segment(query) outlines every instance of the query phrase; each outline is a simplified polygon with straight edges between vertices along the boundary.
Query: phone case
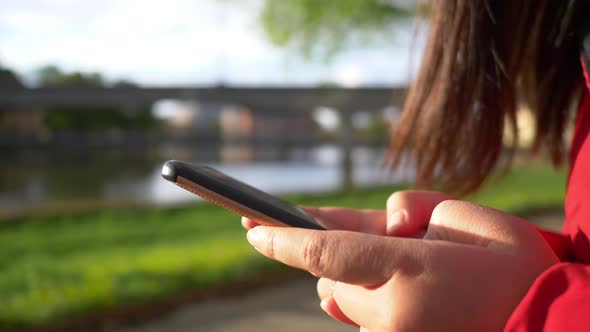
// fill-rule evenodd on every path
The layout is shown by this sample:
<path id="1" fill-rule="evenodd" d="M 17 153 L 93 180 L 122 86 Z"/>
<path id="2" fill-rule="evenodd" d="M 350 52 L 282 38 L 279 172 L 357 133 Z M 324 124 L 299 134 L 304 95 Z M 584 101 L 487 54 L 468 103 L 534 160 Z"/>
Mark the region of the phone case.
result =
<path id="1" fill-rule="evenodd" d="M 325 229 L 315 223 L 311 217 L 294 205 L 230 177 L 210 167 L 195 165 L 173 160 L 166 162 L 162 169 L 162 176 L 180 187 L 224 208 L 246 217 L 257 220 L 262 224 L 272 226 L 288 226 L 320 230 Z"/>

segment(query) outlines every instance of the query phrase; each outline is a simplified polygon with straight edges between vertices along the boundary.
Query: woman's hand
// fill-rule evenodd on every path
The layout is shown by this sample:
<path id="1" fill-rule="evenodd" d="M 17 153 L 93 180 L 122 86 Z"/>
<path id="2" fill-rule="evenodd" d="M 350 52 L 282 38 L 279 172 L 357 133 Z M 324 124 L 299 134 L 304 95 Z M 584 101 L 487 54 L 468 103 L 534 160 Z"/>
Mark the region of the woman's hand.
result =
<path id="1" fill-rule="evenodd" d="M 315 218 L 318 223 L 327 229 L 334 230 L 344 230 L 379 235 L 422 238 L 425 234 L 429 224 L 432 212 L 438 204 L 453 197 L 445 193 L 429 191 L 399 191 L 392 194 L 387 200 L 385 210 L 361 210 L 337 207 L 303 207 L 308 214 Z M 331 297 L 335 281 L 327 278 L 320 278 L 317 285 L 317 291 L 320 298 L 322 307 L 330 316 L 344 323 L 355 325 L 338 307 Z M 259 225 L 258 221 L 242 217 L 242 224 L 244 228 L 249 230 Z"/>
<path id="2" fill-rule="evenodd" d="M 399 191 L 391 195 L 387 201 L 386 210 L 362 210 L 334 207 L 304 207 L 305 211 L 313 217 L 325 228 L 333 230 L 345 230 L 380 235 L 411 237 L 422 237 L 425 232 L 433 210 L 440 202 L 454 198 L 450 195 L 438 192 L 420 191 Z M 243 228 L 250 229 L 259 225 L 258 221 L 242 217 Z"/>
<path id="3" fill-rule="evenodd" d="M 321 303 L 326 311 L 336 310 L 342 315 L 341 320 L 347 320 L 369 331 L 500 331 L 510 314 L 538 275 L 557 262 L 557 257 L 532 225 L 520 219 L 501 212 L 465 202 L 445 201 L 437 206 L 432 213 L 424 240 L 389 237 L 346 231 L 315 231 L 302 229 L 260 226 L 248 231 L 248 239 L 257 250 L 268 257 L 335 281 L 323 280 L 334 288 Z"/>

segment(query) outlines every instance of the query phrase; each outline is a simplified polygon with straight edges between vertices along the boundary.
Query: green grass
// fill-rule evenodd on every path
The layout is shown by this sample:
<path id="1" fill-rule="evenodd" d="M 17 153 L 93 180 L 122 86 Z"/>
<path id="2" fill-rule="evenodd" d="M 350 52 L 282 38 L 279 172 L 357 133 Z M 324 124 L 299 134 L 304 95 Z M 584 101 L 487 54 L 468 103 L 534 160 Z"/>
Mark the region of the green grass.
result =
<path id="1" fill-rule="evenodd" d="M 249 278 L 281 266 L 256 254 L 247 243 L 239 223 L 239 217 L 214 206 L 203 204 L 179 208 L 134 208 L 45 216 L 14 218 L 0 222 L 0 330 L 43 324 L 84 313 L 123 305 L 153 301 L 189 290 L 202 289 Z M 500 182 L 492 184 L 471 200 L 500 209 L 521 214 L 539 208 L 561 206 L 565 188 L 565 172 L 556 172 L 545 166 L 516 168 Z M 382 208 L 387 198 L 396 188 L 389 186 L 351 192 L 312 196 L 290 196 L 289 200 L 306 205 L 330 205 L 363 208 Z"/>

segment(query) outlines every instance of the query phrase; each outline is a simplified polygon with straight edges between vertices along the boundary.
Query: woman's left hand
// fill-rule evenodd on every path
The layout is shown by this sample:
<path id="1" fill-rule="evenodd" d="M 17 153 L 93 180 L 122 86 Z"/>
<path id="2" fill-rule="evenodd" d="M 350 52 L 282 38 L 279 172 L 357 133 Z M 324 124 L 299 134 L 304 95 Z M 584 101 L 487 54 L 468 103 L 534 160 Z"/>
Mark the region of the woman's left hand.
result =
<path id="1" fill-rule="evenodd" d="M 248 240 L 260 252 L 266 256 L 325 278 L 335 280 L 332 293 L 323 295 L 322 307 L 328 312 L 336 310 L 352 323 L 367 331 L 497 331 L 502 329 L 510 314 L 539 274 L 557 262 L 557 257 L 532 225 L 520 219 L 495 210 L 460 201 L 445 201 L 437 206 L 434 210 L 424 239 L 397 238 L 346 231 L 315 231 L 302 229 L 259 226 L 248 231 Z"/>

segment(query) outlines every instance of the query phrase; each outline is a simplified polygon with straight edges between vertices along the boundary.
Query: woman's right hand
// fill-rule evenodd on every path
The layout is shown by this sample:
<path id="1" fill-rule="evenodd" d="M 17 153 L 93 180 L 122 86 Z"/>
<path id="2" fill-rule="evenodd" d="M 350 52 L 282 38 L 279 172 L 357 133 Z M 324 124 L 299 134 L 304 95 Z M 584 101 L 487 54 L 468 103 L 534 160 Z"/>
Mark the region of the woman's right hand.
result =
<path id="1" fill-rule="evenodd" d="M 401 191 L 391 194 L 386 203 L 386 209 L 380 210 L 361 210 L 338 207 L 303 207 L 305 211 L 313 217 L 324 227 L 331 230 L 344 230 L 378 235 L 422 238 L 426 232 L 433 211 L 438 204 L 446 200 L 455 199 L 450 195 L 440 192 L 422 191 Z M 323 301 L 324 310 L 332 317 L 344 323 L 355 325 L 340 309 L 334 301 Z M 320 278 L 317 285 L 317 290 L 320 300 L 332 299 L 334 281 L 326 278 Z M 258 221 L 242 217 L 242 226 L 248 230 L 259 225 Z"/>
<path id="2" fill-rule="evenodd" d="M 248 240 L 257 251 L 272 259 L 332 280 L 331 293 L 320 295 L 322 308 L 330 315 L 342 321 L 362 327 L 362 331 L 500 331 L 511 313 L 522 299 L 539 274 L 560 261 L 552 249 L 533 225 L 521 219 L 493 209 L 462 201 L 443 201 L 433 210 L 428 230 L 423 239 L 413 239 L 366 234 L 348 231 L 322 231 L 283 227 L 260 226 L 248 231 Z"/>
<path id="3" fill-rule="evenodd" d="M 320 225 L 331 230 L 344 230 L 379 235 L 406 237 L 422 237 L 426 231 L 433 210 L 442 201 L 455 199 L 450 195 L 440 192 L 420 191 L 399 191 L 392 194 L 386 202 L 386 209 L 380 210 L 361 210 L 338 207 L 303 207 L 305 211 L 317 220 Z M 242 217 L 242 224 L 245 229 L 250 229 L 259 225 L 258 221 Z"/>

